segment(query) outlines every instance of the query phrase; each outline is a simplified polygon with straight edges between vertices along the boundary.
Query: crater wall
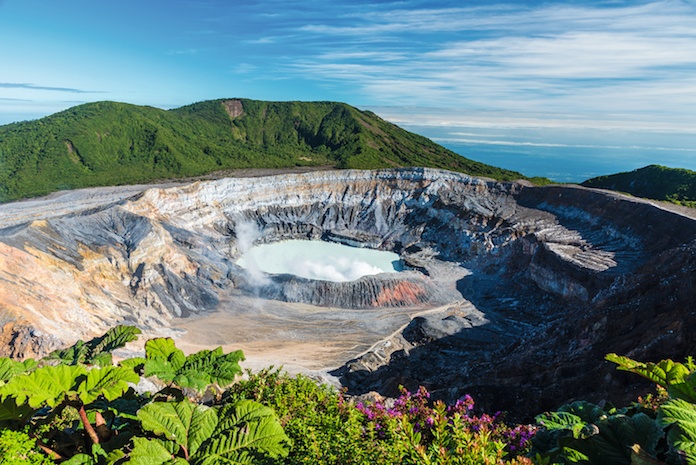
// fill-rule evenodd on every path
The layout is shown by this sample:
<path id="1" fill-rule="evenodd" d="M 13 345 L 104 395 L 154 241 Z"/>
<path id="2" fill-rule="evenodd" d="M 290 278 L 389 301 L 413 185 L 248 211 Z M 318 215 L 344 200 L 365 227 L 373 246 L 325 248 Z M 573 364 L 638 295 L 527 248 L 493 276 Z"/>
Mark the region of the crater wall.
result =
<path id="1" fill-rule="evenodd" d="M 507 367 L 509 380 L 525 379 L 534 389 L 554 378 L 551 368 L 538 369 L 539 379 L 531 379 L 533 370 L 513 375 L 512 360 L 520 366 L 530 363 L 524 357 L 552 360 L 552 354 L 597 362 L 598 351 L 612 349 L 610 331 L 621 331 L 612 313 L 630 312 L 634 291 L 636 308 L 648 309 L 683 272 L 673 268 L 680 259 L 692 268 L 696 221 L 643 201 L 591 189 L 567 186 L 534 187 L 515 183 L 500 183 L 429 168 L 370 171 L 329 171 L 250 178 L 230 178 L 166 188 L 152 188 L 116 201 L 85 200 L 83 209 L 74 203 L 64 212 L 47 202 L 45 212 L 4 205 L 1 211 L 13 220 L 0 229 L 0 320 L 3 324 L 3 354 L 18 357 L 37 355 L 64 343 L 92 336 L 115 324 L 137 324 L 149 335 L 181 335 L 182 320 L 223 314 L 242 328 L 218 334 L 212 344 L 250 344 L 243 322 L 268 339 L 301 337 L 310 343 L 313 328 L 326 328 L 327 339 L 340 338 L 335 317 L 356 328 L 349 349 L 332 348 L 326 366 L 344 366 L 334 373 L 355 392 L 373 389 L 390 394 L 397 384 L 421 383 L 455 396 L 460 389 L 506 384 L 486 370 L 490 383 L 475 375 L 473 366 Z M 287 239 L 314 239 L 395 251 L 407 265 L 406 273 L 369 276 L 347 284 L 312 281 L 288 275 L 253 275 L 234 264 L 241 254 L 253 244 Z M 637 323 L 627 330 L 633 336 L 621 338 L 625 353 L 656 355 L 648 349 L 630 348 L 630 340 L 643 341 Z M 672 309 L 693 297 L 688 287 L 662 306 L 672 322 Z M 684 323 L 665 337 L 687 341 L 691 323 Z M 423 368 L 428 362 L 439 370 Z"/>

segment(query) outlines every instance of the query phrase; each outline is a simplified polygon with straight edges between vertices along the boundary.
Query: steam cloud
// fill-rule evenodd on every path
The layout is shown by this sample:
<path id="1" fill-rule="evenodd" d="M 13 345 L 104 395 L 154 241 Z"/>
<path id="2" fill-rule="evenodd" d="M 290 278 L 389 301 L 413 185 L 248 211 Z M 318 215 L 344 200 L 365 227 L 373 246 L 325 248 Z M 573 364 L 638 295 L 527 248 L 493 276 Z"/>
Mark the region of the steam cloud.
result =
<path id="1" fill-rule="evenodd" d="M 255 223 L 241 220 L 236 222 L 235 231 L 237 242 L 237 247 L 241 255 L 248 282 L 253 286 L 258 288 L 272 283 L 270 279 L 260 268 L 254 255 L 248 252 L 251 250 L 256 239 L 260 238 L 260 231 Z"/>
<path id="2" fill-rule="evenodd" d="M 282 274 L 291 274 L 309 279 L 342 282 L 353 281 L 363 276 L 395 271 L 394 262 L 398 255 L 387 252 L 355 248 L 337 244 L 318 241 L 288 241 L 251 247 L 253 234 L 258 234 L 257 230 L 245 228 L 237 233 L 240 250 L 243 254 L 237 264 L 245 268 L 252 278 L 265 280 L 263 284 L 269 283 L 269 277 L 263 273 Z"/>
<path id="3" fill-rule="evenodd" d="M 311 279 L 332 281 L 337 282 L 346 282 L 355 280 L 366 275 L 380 274 L 383 270 L 362 260 L 344 257 L 326 256 L 324 260 L 319 260 L 305 259 L 284 263 L 283 267 L 287 269 L 289 273 L 299 276 Z"/>

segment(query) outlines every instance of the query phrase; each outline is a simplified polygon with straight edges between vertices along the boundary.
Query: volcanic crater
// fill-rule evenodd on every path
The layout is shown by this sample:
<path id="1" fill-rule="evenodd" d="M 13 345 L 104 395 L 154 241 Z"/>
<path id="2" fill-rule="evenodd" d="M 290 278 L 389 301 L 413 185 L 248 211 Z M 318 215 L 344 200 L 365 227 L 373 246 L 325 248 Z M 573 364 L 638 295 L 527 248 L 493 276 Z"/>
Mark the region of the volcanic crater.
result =
<path id="1" fill-rule="evenodd" d="M 373 171 L 330 171 L 205 181 L 165 188 L 112 191 L 95 198 L 96 189 L 53 198 L 34 208 L 24 202 L 0 205 L 0 313 L 4 355 L 19 357 L 37 355 L 80 338 L 91 337 L 116 324 L 135 324 L 150 336 L 171 335 L 190 351 L 213 346 L 244 350 L 252 366 L 277 365 L 340 381 L 354 395 L 374 391 L 393 396 L 401 385 L 411 388 L 423 384 L 448 401 L 469 392 L 489 407 L 533 413 L 579 396 L 602 398 L 632 396 L 625 379 L 601 362 L 605 353 L 615 351 L 645 360 L 694 353 L 696 220 L 652 204 L 617 194 L 573 186 L 536 187 L 520 183 L 502 183 L 440 170 L 414 168 Z M 289 274 L 259 275 L 236 264 L 251 245 L 294 239 L 315 240 L 396 252 L 406 270 L 367 276 L 348 282 L 313 280 Z M 604 389 L 587 381 L 602 378 Z"/>

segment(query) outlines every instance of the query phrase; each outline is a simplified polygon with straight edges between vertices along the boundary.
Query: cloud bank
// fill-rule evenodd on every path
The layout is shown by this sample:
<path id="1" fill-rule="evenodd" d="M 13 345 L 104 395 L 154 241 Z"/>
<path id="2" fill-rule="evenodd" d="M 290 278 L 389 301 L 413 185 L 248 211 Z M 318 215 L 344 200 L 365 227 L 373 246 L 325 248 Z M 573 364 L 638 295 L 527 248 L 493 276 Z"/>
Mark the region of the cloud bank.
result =
<path id="1" fill-rule="evenodd" d="M 670 124 L 688 119 L 690 123 L 696 122 L 692 109 L 696 103 L 696 8 L 692 2 L 663 1 L 649 3 L 543 4 L 535 7 L 523 4 L 513 4 L 447 8 L 407 8 L 344 14 L 342 21 L 307 24 L 298 29 L 314 37 L 317 46 L 314 54 L 296 62 L 292 68 L 316 80 L 351 83 L 359 88 L 367 100 L 402 106 L 406 98 L 411 105 L 456 108 L 461 112 L 504 111 L 511 115 L 533 113 L 592 121 L 598 114 L 601 120 L 622 120 L 628 115 L 633 119 Z"/>

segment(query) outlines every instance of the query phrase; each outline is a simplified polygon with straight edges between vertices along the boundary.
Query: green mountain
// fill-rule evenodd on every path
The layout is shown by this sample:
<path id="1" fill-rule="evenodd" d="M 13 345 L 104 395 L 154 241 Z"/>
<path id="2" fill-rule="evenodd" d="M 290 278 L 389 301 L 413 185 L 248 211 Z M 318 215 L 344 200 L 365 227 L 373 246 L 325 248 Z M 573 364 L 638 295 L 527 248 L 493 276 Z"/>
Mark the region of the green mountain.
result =
<path id="1" fill-rule="evenodd" d="M 690 170 L 673 168 L 657 165 L 650 165 L 633 171 L 598 177 L 590 179 L 582 183 L 583 186 L 607 189 L 629 193 L 635 196 L 659 200 L 664 200 L 696 208 L 696 172 Z"/>
<path id="2" fill-rule="evenodd" d="M 41 195 L 58 190 L 95 186 L 142 183 L 154 180 L 197 176 L 216 171 L 239 168 L 278 168 L 300 166 L 327 166 L 364 169 L 416 166 L 435 167 L 503 180 L 525 179 L 520 173 L 497 168 L 467 159 L 434 143 L 427 138 L 408 132 L 367 111 L 361 111 L 346 104 L 329 102 L 266 102 L 241 99 L 207 101 L 167 111 L 155 108 L 112 102 L 100 102 L 81 105 L 38 120 L 0 126 L 0 202 Z"/>

